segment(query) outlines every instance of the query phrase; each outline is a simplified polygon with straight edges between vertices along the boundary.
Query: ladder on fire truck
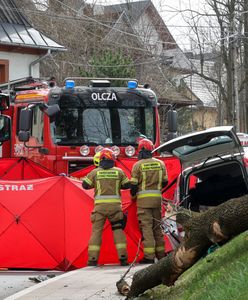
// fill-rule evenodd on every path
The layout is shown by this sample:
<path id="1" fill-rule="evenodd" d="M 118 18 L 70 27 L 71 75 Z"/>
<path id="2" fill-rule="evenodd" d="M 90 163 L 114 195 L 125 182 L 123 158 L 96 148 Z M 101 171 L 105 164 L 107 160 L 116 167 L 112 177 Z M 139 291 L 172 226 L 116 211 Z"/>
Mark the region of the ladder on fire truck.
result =
<path id="1" fill-rule="evenodd" d="M 4 93 L 15 94 L 15 92 L 24 90 L 28 90 L 39 89 L 44 88 L 51 87 L 51 80 L 49 81 L 44 80 L 37 78 L 29 77 L 25 77 L 15 80 L 14 80 L 0 84 L 0 92 Z"/>

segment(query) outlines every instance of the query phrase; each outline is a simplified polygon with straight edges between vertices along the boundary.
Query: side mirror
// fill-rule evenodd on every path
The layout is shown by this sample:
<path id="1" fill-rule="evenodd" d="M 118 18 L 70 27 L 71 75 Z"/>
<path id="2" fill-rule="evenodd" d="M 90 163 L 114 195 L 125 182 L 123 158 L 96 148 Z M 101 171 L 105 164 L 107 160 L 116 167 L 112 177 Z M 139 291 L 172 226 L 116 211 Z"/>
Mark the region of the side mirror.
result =
<path id="1" fill-rule="evenodd" d="M 31 127 L 32 117 L 33 112 L 32 109 L 28 108 L 27 108 L 20 110 L 19 127 L 19 131 L 30 131 Z"/>
<path id="2" fill-rule="evenodd" d="M 8 109 L 10 105 L 9 95 L 1 93 L 0 94 L 0 111 L 3 111 Z"/>
<path id="3" fill-rule="evenodd" d="M 39 107 L 43 113 L 44 112 L 48 117 L 52 117 L 57 114 L 60 110 L 59 106 L 58 104 L 50 105 L 50 106 L 46 104 L 43 104 L 39 106 Z"/>
<path id="4" fill-rule="evenodd" d="M 11 130 L 11 118 L 8 116 L 4 115 L 0 115 L 0 143 L 2 143 L 6 141 L 10 140 Z"/>
<path id="5" fill-rule="evenodd" d="M 177 123 L 178 125 L 177 118 L 177 112 L 174 110 L 169 110 L 167 115 L 168 121 L 168 131 L 171 132 L 177 132 Z"/>
<path id="6" fill-rule="evenodd" d="M 23 142 L 27 142 L 28 141 L 30 137 L 30 133 L 32 118 L 33 111 L 29 108 L 25 108 L 20 111 L 19 126 L 18 139 Z"/>

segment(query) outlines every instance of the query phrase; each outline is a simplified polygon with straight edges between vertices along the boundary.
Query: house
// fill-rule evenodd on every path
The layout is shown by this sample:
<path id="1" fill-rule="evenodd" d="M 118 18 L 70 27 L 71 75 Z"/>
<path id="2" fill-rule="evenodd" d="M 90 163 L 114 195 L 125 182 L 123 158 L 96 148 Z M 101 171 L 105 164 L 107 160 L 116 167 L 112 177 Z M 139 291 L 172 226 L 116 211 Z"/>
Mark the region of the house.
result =
<path id="1" fill-rule="evenodd" d="M 170 108 L 177 109 L 193 105 L 196 106 L 201 102 L 197 95 L 193 93 L 187 85 L 183 85 L 178 86 L 176 82 L 178 77 L 184 74 L 188 74 L 191 70 L 192 64 L 179 47 L 167 27 L 151 0 L 146 0 L 142 1 L 130 2 L 120 4 L 101 6 L 94 6 L 94 16 L 100 18 L 101 15 L 103 21 L 107 20 L 111 28 L 104 39 L 110 43 L 123 43 L 133 46 L 127 41 L 132 39 L 135 43 L 135 47 L 139 47 L 146 51 L 146 57 L 137 61 L 136 71 L 138 79 L 142 82 L 148 82 L 157 95 L 160 105 L 160 112 L 162 140 L 166 140 L 167 130 L 167 113 Z"/>
<path id="2" fill-rule="evenodd" d="M 105 6 L 101 9 L 95 9 L 96 14 L 103 14 L 109 16 L 109 20 L 115 19 L 115 23 L 111 22 L 112 28 L 105 38 L 111 41 L 121 41 L 125 35 L 122 31 L 127 32 L 139 41 L 151 54 L 151 64 L 142 64 L 139 71 L 142 75 L 142 79 L 150 83 L 153 89 L 157 92 L 161 106 L 161 120 L 166 119 L 164 116 L 170 104 L 173 108 L 180 109 L 189 107 L 193 114 L 191 120 L 191 126 L 192 130 L 204 129 L 216 125 L 217 121 L 217 87 L 192 72 L 199 70 L 199 61 L 190 59 L 179 47 L 167 27 L 151 0 L 146 0 L 142 1 L 132 2 Z M 209 61 L 207 67 L 209 72 L 215 67 Z M 130 31 L 126 30 L 129 25 Z M 164 106 L 165 112 L 163 110 Z"/>
<path id="3" fill-rule="evenodd" d="M 213 82 L 209 81 L 194 73 L 191 73 L 186 76 L 181 76 L 181 78 L 194 94 L 200 99 L 202 104 L 197 106 L 193 109 L 194 121 L 196 122 L 198 130 L 203 130 L 210 127 L 217 126 L 219 121 L 218 119 L 219 95 L 219 87 Z M 203 74 L 211 79 L 216 77 L 215 63 L 213 59 L 205 60 L 203 68 Z M 196 72 L 201 73 L 201 68 L 200 59 L 196 58 L 189 58 L 192 65 Z"/>
<path id="4" fill-rule="evenodd" d="M 0 83 L 11 81 L 30 76 L 37 78 L 40 76 L 39 65 L 41 61 L 59 51 L 66 51 L 65 47 L 59 44 L 42 33 L 33 28 L 29 22 L 17 7 L 14 0 L 0 0 Z"/>
<path id="5" fill-rule="evenodd" d="M 196 104 L 198 100 L 196 97 L 188 97 L 188 90 L 183 93 L 177 89 L 176 85 L 172 85 L 176 74 L 188 73 L 191 68 L 191 64 L 188 58 L 180 49 L 151 0 L 143 0 L 145 1 L 130 2 L 114 5 L 94 6 L 95 16 L 104 15 L 108 20 L 111 28 L 104 38 L 109 42 L 114 41 L 122 41 L 128 36 L 146 50 L 149 55 L 148 63 L 140 64 L 138 74 L 140 73 L 143 81 L 151 81 L 156 72 L 156 80 L 151 84 L 159 95 L 160 101 L 165 103 L 172 102 L 176 107 L 184 106 L 187 102 L 189 105 Z"/>

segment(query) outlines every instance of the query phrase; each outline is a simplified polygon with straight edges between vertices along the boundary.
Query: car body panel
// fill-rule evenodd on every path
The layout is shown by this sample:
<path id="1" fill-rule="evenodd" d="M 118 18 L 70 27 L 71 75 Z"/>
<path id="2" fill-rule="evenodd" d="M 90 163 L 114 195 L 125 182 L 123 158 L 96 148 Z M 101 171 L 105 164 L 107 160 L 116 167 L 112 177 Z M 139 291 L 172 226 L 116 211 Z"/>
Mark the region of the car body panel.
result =
<path id="1" fill-rule="evenodd" d="M 235 198 L 248 193 L 248 180 L 247 171 L 244 159 L 244 150 L 235 132 L 233 126 L 218 126 L 202 131 L 196 132 L 179 137 L 169 141 L 163 144 L 154 150 L 162 156 L 172 155 L 177 157 L 180 161 L 181 165 L 181 171 L 177 179 L 177 184 L 174 196 L 174 203 L 197 211 L 198 207 L 203 206 L 211 206 L 218 205 L 232 198 Z"/>
<path id="2" fill-rule="evenodd" d="M 182 166 L 182 171 L 184 171 L 188 168 L 198 165 L 207 161 L 211 161 L 215 162 L 221 157 L 228 159 L 240 157 L 241 159 L 243 150 L 239 140 L 234 130 L 233 126 L 218 126 L 220 127 L 215 127 L 202 131 L 196 132 L 179 137 L 169 141 L 163 144 L 154 150 L 161 153 L 166 152 L 171 154 L 179 158 L 181 162 Z"/>

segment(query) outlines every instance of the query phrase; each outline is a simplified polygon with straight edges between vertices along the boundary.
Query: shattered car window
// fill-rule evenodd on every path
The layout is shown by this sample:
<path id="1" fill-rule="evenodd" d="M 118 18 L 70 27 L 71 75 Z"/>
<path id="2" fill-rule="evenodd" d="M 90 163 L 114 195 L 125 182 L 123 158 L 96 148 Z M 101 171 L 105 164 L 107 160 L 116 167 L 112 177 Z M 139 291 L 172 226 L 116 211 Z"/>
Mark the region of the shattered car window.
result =
<path id="1" fill-rule="evenodd" d="M 210 147 L 217 145 L 228 143 L 232 143 L 233 142 L 232 138 L 226 135 L 222 135 L 224 136 L 219 136 L 212 138 L 209 140 L 205 139 L 201 141 L 202 140 L 196 141 L 192 141 L 192 143 L 189 142 L 189 144 L 176 148 L 173 150 L 173 154 L 182 155 L 186 155 L 205 148 Z"/>

